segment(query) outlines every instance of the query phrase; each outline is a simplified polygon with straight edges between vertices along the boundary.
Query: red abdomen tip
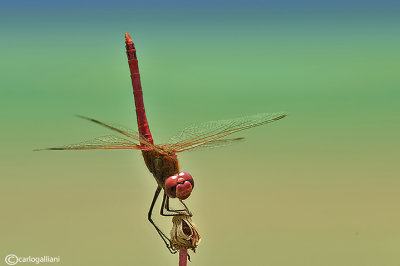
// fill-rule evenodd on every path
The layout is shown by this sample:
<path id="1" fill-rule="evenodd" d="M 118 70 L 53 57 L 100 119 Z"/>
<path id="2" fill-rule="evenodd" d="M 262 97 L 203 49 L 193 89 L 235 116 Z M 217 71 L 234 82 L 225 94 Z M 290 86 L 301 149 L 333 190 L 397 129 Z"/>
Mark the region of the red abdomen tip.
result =
<path id="1" fill-rule="evenodd" d="M 132 39 L 128 33 L 125 33 L 125 35 L 126 43 L 131 42 L 132 42 Z"/>

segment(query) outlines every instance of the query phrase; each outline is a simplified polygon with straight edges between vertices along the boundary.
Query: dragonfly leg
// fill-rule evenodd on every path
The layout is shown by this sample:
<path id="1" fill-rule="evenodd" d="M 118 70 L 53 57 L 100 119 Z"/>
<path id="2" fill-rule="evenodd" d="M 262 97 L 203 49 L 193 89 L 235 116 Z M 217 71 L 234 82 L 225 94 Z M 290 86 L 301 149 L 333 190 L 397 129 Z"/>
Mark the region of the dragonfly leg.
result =
<path id="1" fill-rule="evenodd" d="M 151 217 L 152 215 L 152 211 L 154 207 L 156 201 L 158 197 L 161 190 L 161 187 L 158 186 L 155 192 L 150 208 L 148 214 L 148 219 L 152 225 L 153 225 L 157 232 L 160 236 L 168 249 L 172 254 L 174 254 L 178 251 L 171 245 L 171 240 L 162 232 L 154 222 Z"/>
<path id="2" fill-rule="evenodd" d="M 189 210 L 185 203 L 181 200 L 180 201 L 181 203 L 184 207 L 186 211 L 188 216 L 192 217 L 193 216 L 191 212 Z"/>
<path id="3" fill-rule="evenodd" d="M 162 216 L 175 216 L 182 215 L 183 213 L 191 217 L 192 215 L 192 214 L 182 200 L 179 201 L 184 205 L 185 209 L 179 210 L 170 209 L 169 203 L 169 199 L 170 199 L 164 192 L 163 200 L 161 208 L 160 213 Z M 169 213 L 165 214 L 164 211 L 165 208 L 168 212 L 172 212 L 174 214 Z"/>

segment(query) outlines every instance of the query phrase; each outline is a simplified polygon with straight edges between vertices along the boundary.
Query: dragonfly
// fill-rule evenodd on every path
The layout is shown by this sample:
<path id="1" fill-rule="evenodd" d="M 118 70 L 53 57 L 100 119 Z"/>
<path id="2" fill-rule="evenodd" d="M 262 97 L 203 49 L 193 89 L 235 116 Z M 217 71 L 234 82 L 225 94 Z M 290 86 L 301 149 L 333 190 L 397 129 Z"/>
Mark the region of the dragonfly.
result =
<path id="1" fill-rule="evenodd" d="M 75 144 L 43 149 L 48 150 L 140 150 L 144 159 L 145 164 L 156 180 L 157 185 L 148 213 L 148 219 L 162 239 L 168 249 L 172 253 L 178 252 L 172 245 L 170 240 L 154 222 L 152 216 L 154 206 L 162 191 L 163 197 L 160 212 L 161 216 L 172 216 L 185 214 L 193 216 L 183 201 L 190 196 L 194 188 L 194 180 L 191 174 L 180 169 L 177 154 L 185 151 L 214 148 L 228 145 L 242 141 L 243 137 L 230 138 L 230 135 L 239 132 L 271 123 L 287 116 L 283 113 L 265 113 L 224 120 L 212 121 L 190 126 L 180 131 L 165 144 L 154 144 L 146 116 L 135 45 L 130 36 L 126 32 L 125 39 L 126 52 L 131 75 L 136 112 L 138 131 L 131 130 L 122 126 L 103 122 L 89 117 L 79 115 L 79 117 L 95 123 L 119 134 L 117 135 L 110 135 Z M 182 209 L 174 209 L 170 207 L 170 198 L 177 198 L 182 205 Z"/>

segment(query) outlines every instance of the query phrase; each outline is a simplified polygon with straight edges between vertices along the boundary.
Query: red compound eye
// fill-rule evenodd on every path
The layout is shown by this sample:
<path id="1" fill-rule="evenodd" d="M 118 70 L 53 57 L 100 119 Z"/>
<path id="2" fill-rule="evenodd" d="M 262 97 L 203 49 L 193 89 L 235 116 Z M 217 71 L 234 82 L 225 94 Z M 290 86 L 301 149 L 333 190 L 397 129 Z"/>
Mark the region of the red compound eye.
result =
<path id="1" fill-rule="evenodd" d="M 165 182 L 165 191 L 167 195 L 171 198 L 175 198 L 176 197 L 182 200 L 183 200 L 189 197 L 194 187 L 194 181 L 192 177 L 189 173 L 183 172 L 178 173 L 178 174 L 168 177 Z"/>

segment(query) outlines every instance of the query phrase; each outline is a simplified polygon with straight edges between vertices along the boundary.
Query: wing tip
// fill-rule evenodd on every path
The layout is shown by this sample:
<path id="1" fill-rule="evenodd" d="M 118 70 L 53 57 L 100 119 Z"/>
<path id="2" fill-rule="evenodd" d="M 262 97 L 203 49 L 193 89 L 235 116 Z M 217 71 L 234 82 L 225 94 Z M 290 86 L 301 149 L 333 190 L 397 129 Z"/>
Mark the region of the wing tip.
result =
<path id="1" fill-rule="evenodd" d="M 279 120 L 284 118 L 288 115 L 286 113 L 282 113 L 284 114 L 281 114 L 277 117 L 273 120 Z"/>
<path id="2" fill-rule="evenodd" d="M 83 119 L 90 120 L 94 120 L 91 118 L 83 115 L 77 114 L 75 114 L 76 117 Z"/>
<path id="3" fill-rule="evenodd" d="M 54 147 L 56 148 L 45 148 L 35 149 L 31 150 L 36 152 L 37 151 L 55 150 L 68 150 L 64 148 L 60 148 Z"/>

